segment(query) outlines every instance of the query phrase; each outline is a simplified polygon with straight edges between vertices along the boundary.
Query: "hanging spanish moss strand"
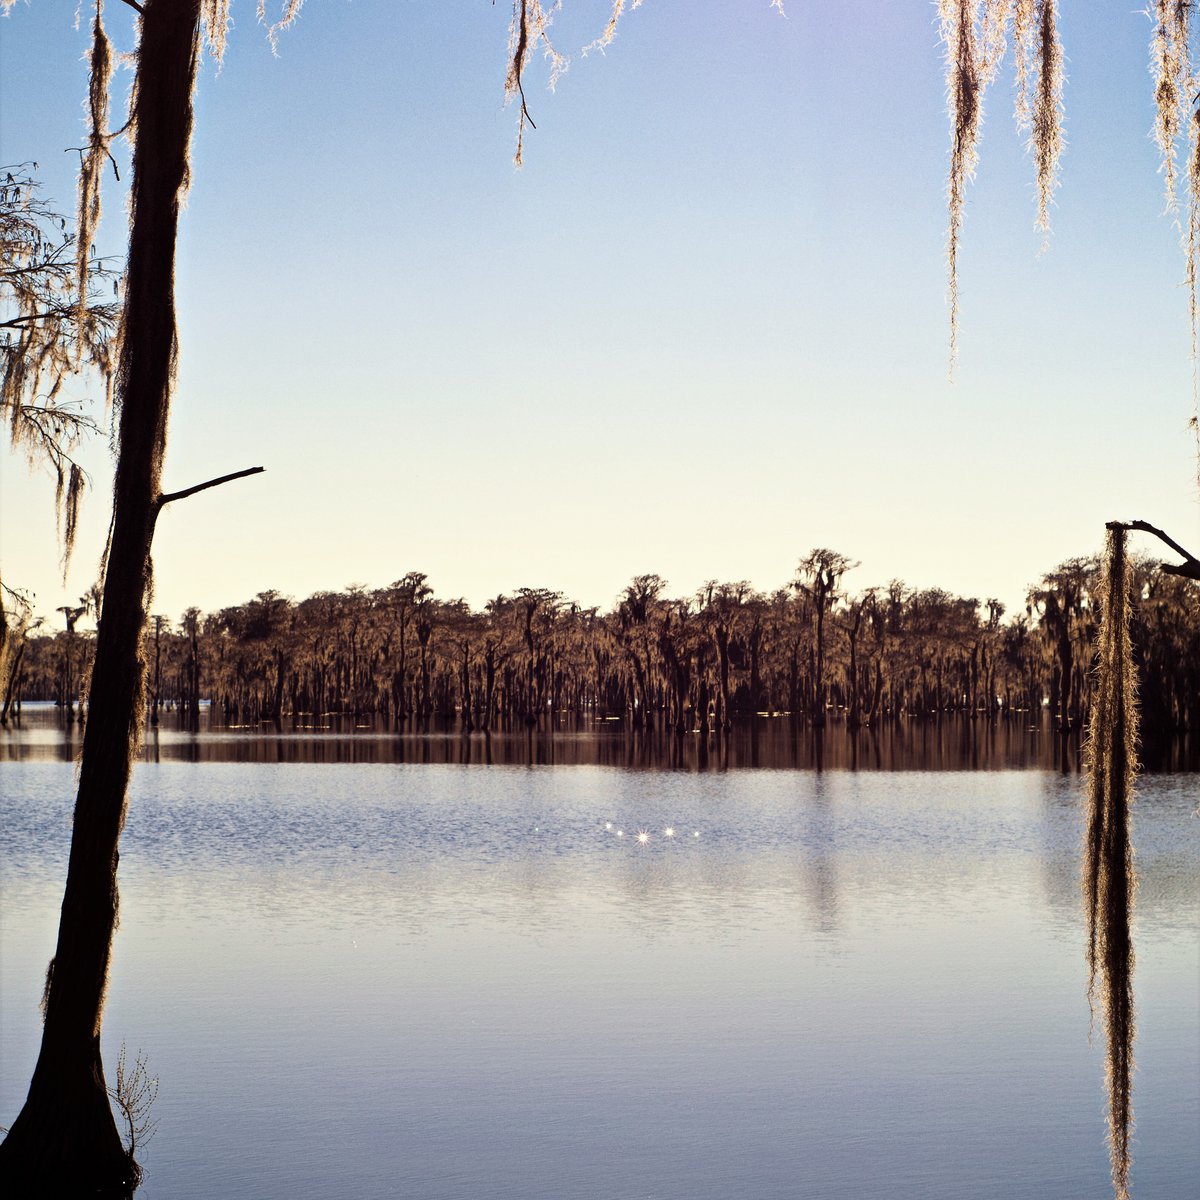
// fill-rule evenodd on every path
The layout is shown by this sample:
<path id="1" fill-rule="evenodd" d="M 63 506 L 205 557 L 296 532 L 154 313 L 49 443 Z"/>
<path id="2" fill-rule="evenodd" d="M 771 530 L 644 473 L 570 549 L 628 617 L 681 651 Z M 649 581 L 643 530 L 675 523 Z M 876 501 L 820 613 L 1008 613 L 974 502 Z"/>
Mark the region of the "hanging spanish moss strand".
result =
<path id="1" fill-rule="evenodd" d="M 952 130 L 951 158 L 947 190 L 949 222 L 947 236 L 948 284 L 950 315 L 950 371 L 952 375 L 958 352 L 959 301 L 958 278 L 958 251 L 964 212 L 966 186 L 973 178 L 978 158 L 978 142 L 982 116 L 982 83 L 976 45 L 976 32 L 979 0 L 939 0 L 941 35 L 946 48 L 946 87 Z"/>
<path id="2" fill-rule="evenodd" d="M 562 0 L 556 0 L 546 8 L 540 0 L 512 0 L 504 94 L 506 105 L 515 101 L 519 103 L 517 142 L 513 163 L 519 167 L 523 165 L 524 138 L 526 127 L 537 129 L 529 113 L 524 87 L 525 72 L 536 49 L 540 46 L 550 67 L 548 86 L 553 91 L 562 74 L 569 68 L 571 58 L 557 49 L 548 34 L 553 15 L 562 7 Z M 600 35 L 582 47 L 578 54 L 585 56 L 594 51 L 604 51 L 615 39 L 622 16 L 627 12 L 640 7 L 643 0 L 610 0 L 611 6 L 608 19 Z M 770 7 L 784 16 L 784 0 L 770 0 Z M 298 10 L 301 0 L 286 0 L 289 13 L 293 6 Z M 989 3 L 1011 3 L 1011 0 L 989 0 Z M 290 16 L 276 29 L 281 28 L 291 21 Z M 264 0 L 260 0 L 260 13 Z"/>
<path id="3" fill-rule="evenodd" d="M 1189 149 L 1187 169 L 1187 224 L 1185 241 L 1186 267 L 1185 279 L 1188 290 L 1193 412 L 1190 419 L 1196 445 L 1197 489 L 1200 493 L 1200 299 L 1198 295 L 1200 264 L 1200 110 L 1189 119 Z"/>
<path id="4" fill-rule="evenodd" d="M 1200 492 L 1200 301 L 1198 297 L 1200 240 L 1200 113 L 1194 111 L 1199 83 L 1193 65 L 1191 46 L 1191 13 L 1194 0 L 1156 0 L 1153 8 L 1154 30 L 1151 41 L 1150 68 L 1155 84 L 1155 140 L 1159 149 L 1167 209 L 1179 219 L 1179 202 L 1177 192 L 1177 160 L 1179 143 L 1186 127 L 1187 153 L 1184 184 L 1186 216 L 1181 229 L 1186 262 L 1185 277 L 1188 295 L 1193 412 L 1189 421 L 1196 441 L 1197 488 Z"/>
<path id="5" fill-rule="evenodd" d="M 526 127 L 536 128 L 529 113 L 524 90 L 524 73 L 535 50 L 540 45 L 550 66 L 548 86 L 552 91 L 570 64 L 570 57 L 558 51 L 549 36 L 549 28 L 553 14 L 561 7 L 561 0 L 556 0 L 549 8 L 543 7 L 541 0 L 514 0 L 509 32 L 508 65 L 505 82 L 505 103 L 519 101 L 517 145 L 514 157 L 515 166 L 523 165 L 524 136 Z M 603 51 L 614 41 L 622 15 L 627 11 L 640 7 L 643 0 L 611 0 L 611 9 L 607 23 L 599 36 L 584 46 L 579 53 L 584 56 L 593 51 Z M 771 0 L 771 7 L 783 14 L 783 0 Z"/>
<path id="6" fill-rule="evenodd" d="M 1134 1021 L 1131 915 L 1137 883 L 1130 837 L 1130 810 L 1137 767 L 1136 751 L 1138 720 L 1135 670 L 1129 633 L 1130 613 L 1125 529 L 1110 526 L 1101 595 L 1102 616 L 1097 645 L 1096 701 L 1088 741 L 1088 813 L 1084 846 L 1083 885 L 1087 922 L 1088 994 L 1094 1020 L 1098 999 L 1107 1038 L 1106 1078 L 1109 1106 L 1109 1144 L 1115 1200 L 1128 1200 L 1129 1190 Z"/>
<path id="7" fill-rule="evenodd" d="M 547 12 L 539 0 L 514 0 L 509 34 L 508 67 L 505 82 L 505 102 L 519 101 L 518 133 L 514 162 L 517 167 L 523 166 L 524 137 L 526 126 L 537 129 L 529 114 L 523 85 L 524 73 L 536 47 L 540 44 L 550 65 L 549 87 L 552 91 L 562 74 L 567 70 L 570 60 L 556 49 L 549 36 L 549 27 L 552 14 L 560 6 L 557 2 Z M 598 42 L 611 43 L 625 0 L 614 0 L 614 9 L 605 33 Z"/>
<path id="8" fill-rule="evenodd" d="M 626 9 L 635 9 L 641 6 L 642 0 L 633 0 L 632 4 L 624 0 L 614 0 L 609 20 L 602 34 L 593 42 L 584 48 L 582 52 L 585 55 L 594 50 L 603 50 L 611 44 L 615 37 L 620 19 Z M 783 13 L 783 0 L 772 0 L 771 6 Z"/>
<path id="9" fill-rule="evenodd" d="M 523 166 L 523 151 L 525 127 L 529 117 L 524 95 L 522 79 L 530 54 L 530 26 L 528 10 L 528 0 L 514 0 L 512 20 L 510 26 L 509 53 L 509 65 L 505 83 L 505 102 L 511 102 L 515 95 L 520 97 L 517 142 L 514 158 L 515 165 Z"/>
<path id="10" fill-rule="evenodd" d="M 1200 493 L 1200 297 L 1197 292 L 1200 287 L 1200 108 L 1190 112 L 1187 122 L 1188 148 L 1185 185 L 1186 201 L 1186 228 L 1184 232 L 1184 245 L 1186 260 L 1185 279 L 1188 293 L 1193 412 L 1190 421 L 1195 440 L 1197 489 Z M 1190 46 L 1190 0 L 1178 0 L 1177 39 L 1180 47 L 1181 104 L 1193 104 L 1200 82 L 1193 68 Z"/>
<path id="11" fill-rule="evenodd" d="M 1186 105 L 1192 81 L 1190 42 L 1190 16 L 1195 0 L 1173 0 L 1173 12 L 1174 40 L 1176 48 L 1176 59 L 1178 75 L 1181 83 L 1181 101 Z"/>
<path id="12" fill-rule="evenodd" d="M 1036 0 L 1015 0 L 1013 18 L 1013 30 L 1016 78 L 1015 120 L 1019 132 L 1028 132 L 1032 124 L 1032 105 L 1030 101 L 1030 81 L 1033 74 L 1034 33 L 1037 22 L 1036 9 Z"/>
<path id="13" fill-rule="evenodd" d="M 1059 184 L 1059 164 L 1066 143 L 1063 127 L 1063 100 L 1064 62 L 1057 21 L 1057 0 L 1039 0 L 1036 34 L 1036 54 L 1038 70 L 1037 88 L 1033 107 L 1030 143 L 1035 162 L 1038 200 L 1036 228 L 1043 234 L 1043 249 L 1050 232 L 1050 205 Z"/>
<path id="14" fill-rule="evenodd" d="M 203 0 L 202 17 L 205 28 L 206 38 L 218 59 L 223 55 L 228 7 L 228 0 Z M 266 28 L 267 36 L 273 52 L 278 52 L 278 35 L 291 26 L 299 15 L 303 0 L 282 0 L 280 19 L 273 23 L 268 21 L 266 11 L 266 0 L 257 0 L 257 20 Z"/>
<path id="15" fill-rule="evenodd" d="M 984 0 L 982 28 L 980 37 L 981 53 L 980 74 L 983 88 L 987 88 L 994 80 L 1007 51 L 1008 30 L 1014 15 L 1014 0 Z"/>
<path id="16" fill-rule="evenodd" d="M 611 44 L 615 37 L 620 18 L 626 6 L 626 0 L 614 0 L 609 20 L 602 34 L 585 49 L 584 53 L 595 49 L 603 50 Z M 634 0 L 632 7 L 638 7 L 641 0 Z"/>
<path id="17" fill-rule="evenodd" d="M 91 26 L 91 48 L 88 55 L 88 139 L 79 154 L 79 197 L 73 284 L 76 289 L 74 355 L 76 369 L 87 359 L 99 367 L 106 381 L 106 397 L 112 398 L 113 350 L 108 336 L 102 327 L 103 318 L 91 303 L 91 271 L 96 262 L 91 250 L 101 218 L 101 188 L 111 135 L 108 131 L 108 92 L 114 69 L 113 48 L 104 29 L 103 0 L 96 0 L 96 13 Z M 60 564 L 65 583 L 79 527 L 79 514 L 88 477 L 71 456 L 57 452 L 51 457 L 55 475 L 54 508 L 62 549 Z M 56 400 L 67 374 L 59 370 L 42 401 L 45 405 Z M 49 343 L 42 348 L 37 370 L 47 361 L 51 367 L 57 349 Z M 13 404 L 13 441 L 17 442 L 17 419 L 21 406 Z"/>
<path id="18" fill-rule="evenodd" d="M 76 463 L 72 462 L 69 469 L 65 492 L 60 488 L 61 539 L 62 547 L 61 565 L 64 585 L 76 541 L 80 511 L 87 478 L 81 467 Z"/>
<path id="19" fill-rule="evenodd" d="M 1200 114 L 1195 109 L 1200 82 L 1194 69 L 1191 48 L 1191 14 L 1194 0 L 1155 0 L 1152 13 L 1154 24 L 1150 50 L 1150 70 L 1154 79 L 1155 113 L 1154 135 L 1160 156 L 1167 209 L 1179 220 L 1178 178 L 1177 161 L 1180 141 L 1186 128 L 1187 152 L 1184 182 L 1186 218 L 1180 223 L 1186 263 L 1185 274 L 1188 298 L 1193 411 L 1189 421 L 1196 441 L 1197 488 L 1200 492 L 1200 303 L 1198 299 L 1200 240 Z"/>
<path id="20" fill-rule="evenodd" d="M 230 0 L 202 0 L 201 18 L 205 34 L 205 40 L 214 59 L 219 63 L 223 58 L 230 21 Z M 260 3 L 258 13 L 259 22 L 265 23 L 265 5 Z"/>
<path id="21" fill-rule="evenodd" d="M 1160 170 L 1164 180 L 1164 191 L 1168 211 L 1177 212 L 1176 168 L 1177 146 L 1180 130 L 1181 108 L 1178 31 L 1176 16 L 1176 0 L 1156 0 L 1154 7 L 1154 31 L 1151 42 L 1151 73 L 1154 79 L 1155 116 L 1154 135 L 1161 159 Z"/>
<path id="22" fill-rule="evenodd" d="M 110 82 L 114 67 L 112 48 L 104 30 L 102 18 L 102 0 L 96 0 L 92 45 L 89 55 L 90 71 L 88 97 L 89 130 L 87 144 L 82 151 L 78 195 L 78 252 L 76 259 L 77 322 L 81 333 L 76 346 L 80 357 L 87 342 L 92 319 L 88 303 L 88 279 L 92 256 L 91 250 L 101 216 L 101 186 L 110 137 L 107 132 Z"/>

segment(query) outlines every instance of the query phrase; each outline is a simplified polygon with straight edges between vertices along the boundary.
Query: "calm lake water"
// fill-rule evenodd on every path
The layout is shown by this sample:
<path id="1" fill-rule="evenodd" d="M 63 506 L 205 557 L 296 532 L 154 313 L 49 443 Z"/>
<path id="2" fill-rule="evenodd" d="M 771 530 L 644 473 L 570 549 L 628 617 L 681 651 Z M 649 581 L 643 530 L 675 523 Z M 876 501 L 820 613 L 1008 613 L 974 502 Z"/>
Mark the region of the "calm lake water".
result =
<path id="1" fill-rule="evenodd" d="M 192 753 L 137 766 L 121 860 L 122 914 L 105 1025 L 106 1061 L 141 1049 L 161 1082 L 143 1196 L 448 1200 L 646 1200 L 1047 1196 L 1066 1200 L 1107 1195 L 1102 1046 L 1089 1046 L 1078 872 L 1081 779 L 1052 770 L 652 770 L 598 765 L 520 766 L 403 762 L 211 761 L 277 755 L 281 740 L 243 735 L 232 753 L 202 735 Z M 1196 777 L 1163 773 L 1143 779 L 1136 808 L 1139 1027 L 1134 1182 L 1138 1200 L 1195 1195 L 1200 1175 L 1200 826 Z M 39 990 L 54 941 L 69 835 L 75 770 L 53 739 L 28 730 L 0 744 L 0 1124 L 16 1116 L 37 1051 Z"/>
<path id="2" fill-rule="evenodd" d="M 561 715 L 551 730 L 530 728 L 465 735 L 455 723 L 433 719 L 426 729 L 398 732 L 384 720 L 331 715 L 284 720 L 279 731 L 268 721 L 253 727 L 219 725 L 206 705 L 201 708 L 198 732 L 188 732 L 178 711 L 163 711 L 160 728 L 147 730 L 140 757 L 147 762 L 412 763 L 462 765 L 597 765 L 641 769 L 715 771 L 746 768 L 913 771 L 1044 769 L 1070 774 L 1082 770 L 1082 732 L 1059 737 L 1046 713 L 1032 721 L 1025 713 L 998 720 L 944 719 L 887 721 L 851 734 L 836 720 L 822 733 L 780 717 L 739 721 L 728 735 L 702 742 L 696 730 L 682 736 L 629 730 L 617 719 L 588 720 Z M 20 729 L 0 730 L 0 761 L 75 760 L 82 745 L 81 726 L 66 728 L 53 704 L 30 704 Z M 1200 743 L 1185 733 L 1141 748 L 1142 763 L 1152 773 L 1200 772 Z"/>

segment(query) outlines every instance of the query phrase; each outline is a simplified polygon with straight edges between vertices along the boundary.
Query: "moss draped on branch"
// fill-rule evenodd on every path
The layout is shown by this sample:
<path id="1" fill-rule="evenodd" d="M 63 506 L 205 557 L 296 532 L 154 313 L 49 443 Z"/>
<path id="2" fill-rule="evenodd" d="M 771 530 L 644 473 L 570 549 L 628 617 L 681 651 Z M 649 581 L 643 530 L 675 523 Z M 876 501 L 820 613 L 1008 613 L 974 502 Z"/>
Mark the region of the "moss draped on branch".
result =
<path id="1" fill-rule="evenodd" d="M 1096 692 L 1088 745 L 1088 806 L 1083 865 L 1083 884 L 1087 921 L 1088 995 L 1094 1019 L 1098 1006 L 1102 1012 L 1107 1043 L 1106 1077 L 1109 1106 L 1109 1142 L 1114 1190 L 1117 1200 L 1128 1200 L 1131 1156 L 1133 1047 L 1135 1028 L 1133 986 L 1134 956 L 1131 933 L 1131 914 L 1137 882 L 1130 836 L 1130 810 L 1137 767 L 1137 680 L 1130 639 L 1130 611 L 1125 528 L 1110 525 L 1101 592 L 1102 619 L 1098 636 Z"/>

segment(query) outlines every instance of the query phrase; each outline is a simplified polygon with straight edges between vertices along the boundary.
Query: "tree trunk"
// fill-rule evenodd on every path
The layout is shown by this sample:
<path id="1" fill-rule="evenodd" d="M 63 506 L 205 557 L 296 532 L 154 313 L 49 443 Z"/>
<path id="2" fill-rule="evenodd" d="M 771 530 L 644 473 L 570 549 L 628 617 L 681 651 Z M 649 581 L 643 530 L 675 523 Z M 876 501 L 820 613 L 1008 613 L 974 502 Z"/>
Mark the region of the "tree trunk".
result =
<path id="1" fill-rule="evenodd" d="M 818 599 L 816 630 L 816 651 L 814 700 L 812 722 L 814 728 L 824 728 L 826 721 L 824 675 L 824 607 L 823 596 Z"/>
<path id="2" fill-rule="evenodd" d="M 0 709 L 0 725 L 7 725 L 10 711 L 15 698 L 17 701 L 17 710 L 18 716 L 20 711 L 20 674 L 26 643 L 23 637 L 8 667 L 7 677 L 4 682 L 3 703 Z"/>
<path id="3" fill-rule="evenodd" d="M 7 681 L 9 677 L 9 631 L 6 611 L 3 599 L 3 587 L 0 583 L 0 724 L 6 724 L 9 704 Z"/>
<path id="4" fill-rule="evenodd" d="M 119 452 L 114 489 L 113 533 L 92 677 L 67 879 L 56 952 L 48 977 L 43 1041 L 27 1099 L 0 1151 L 0 1172 L 8 1195 L 125 1194 L 137 1183 L 138 1169 L 124 1149 L 111 1110 L 100 1054 L 101 1017 L 117 911 L 118 839 L 125 815 L 127 787 L 143 701 L 143 665 L 140 653 L 151 570 L 150 551 L 160 492 L 160 474 L 176 349 L 173 276 L 178 213 L 187 175 L 187 155 L 192 119 L 191 99 L 198 57 L 199 0 L 145 0 L 133 108 L 135 136 L 129 255 L 119 375 Z"/>
<path id="5" fill-rule="evenodd" d="M 847 702 L 847 728 L 853 731 L 861 727 L 859 700 L 859 689 L 857 647 L 857 620 L 854 629 L 849 636 L 850 660 L 847 682 L 848 691 Z"/>

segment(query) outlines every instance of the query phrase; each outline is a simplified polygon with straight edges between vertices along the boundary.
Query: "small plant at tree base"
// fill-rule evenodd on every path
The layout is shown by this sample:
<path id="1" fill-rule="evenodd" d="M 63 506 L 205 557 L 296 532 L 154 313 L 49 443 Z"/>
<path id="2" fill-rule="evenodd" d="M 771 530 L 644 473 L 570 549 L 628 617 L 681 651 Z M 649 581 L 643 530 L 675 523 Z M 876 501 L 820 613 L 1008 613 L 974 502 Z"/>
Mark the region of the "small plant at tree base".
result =
<path id="1" fill-rule="evenodd" d="M 146 1056 L 139 1050 L 131 1068 L 128 1064 L 125 1044 L 122 1043 L 117 1062 L 115 1085 L 109 1088 L 109 1095 L 124 1125 L 123 1138 L 135 1175 L 134 1186 L 138 1186 L 142 1180 L 143 1168 L 135 1162 L 137 1153 L 147 1145 L 156 1131 L 157 1123 L 150 1115 L 158 1094 L 159 1077 L 149 1075 Z"/>

